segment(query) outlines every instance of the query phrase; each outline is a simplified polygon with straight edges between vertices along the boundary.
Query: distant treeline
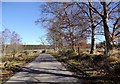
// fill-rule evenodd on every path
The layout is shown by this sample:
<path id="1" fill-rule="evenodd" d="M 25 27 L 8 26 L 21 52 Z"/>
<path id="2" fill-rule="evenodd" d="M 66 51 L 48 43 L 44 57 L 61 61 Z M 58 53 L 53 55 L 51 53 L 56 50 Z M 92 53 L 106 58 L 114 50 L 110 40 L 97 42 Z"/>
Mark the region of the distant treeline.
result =
<path id="1" fill-rule="evenodd" d="M 28 50 L 41 49 L 54 49 L 54 46 L 50 45 L 22 45 L 24 50 Z M 86 48 L 90 48 L 90 44 L 87 44 Z M 101 44 L 97 44 L 96 48 L 97 46 L 97 49 L 100 45 Z M 119 44 L 114 47 L 120 47 L 120 44 Z M 103 47 L 103 46 L 102 45 L 102 47 Z"/>
<path id="2" fill-rule="evenodd" d="M 53 49 L 53 46 L 51 45 L 22 45 L 25 50 L 29 50 L 40 49 Z"/>

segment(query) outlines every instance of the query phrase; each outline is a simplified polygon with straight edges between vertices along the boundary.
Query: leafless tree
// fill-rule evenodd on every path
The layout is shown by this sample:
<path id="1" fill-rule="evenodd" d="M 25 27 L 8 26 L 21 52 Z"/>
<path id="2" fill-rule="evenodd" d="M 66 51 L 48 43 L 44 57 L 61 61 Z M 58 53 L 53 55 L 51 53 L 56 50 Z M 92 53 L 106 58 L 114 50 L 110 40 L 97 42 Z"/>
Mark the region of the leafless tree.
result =
<path id="1" fill-rule="evenodd" d="M 11 33 L 9 29 L 6 29 L 2 31 L 1 34 L 1 43 L 2 47 L 1 52 L 3 55 L 6 55 L 7 51 L 6 51 L 8 47 L 8 46 L 10 43 L 10 39 Z"/>
<path id="2" fill-rule="evenodd" d="M 13 31 L 11 35 L 11 39 L 10 48 L 13 58 L 15 57 L 15 54 L 21 50 L 21 39 L 19 35 L 14 31 Z"/>
<path id="3" fill-rule="evenodd" d="M 84 19 L 83 16 L 83 15 L 79 9 L 76 5 L 73 5 L 73 3 L 47 3 L 43 6 L 45 7 L 41 10 L 44 10 L 43 13 L 47 13 L 47 15 L 48 17 L 43 18 L 45 19 L 42 18 L 42 22 L 45 22 L 45 25 L 47 21 L 50 24 L 48 30 L 49 28 L 49 32 L 53 32 L 48 34 L 54 34 L 52 35 L 51 35 L 53 40 L 54 40 L 54 43 L 58 42 L 56 43 L 58 43 L 57 46 L 59 43 L 59 47 L 62 46 L 64 46 L 66 44 L 70 46 L 71 46 L 72 50 L 74 50 L 74 48 L 75 44 L 79 44 L 80 42 L 80 38 L 84 36 L 83 35 L 85 31 L 86 29 L 87 31 L 87 23 L 84 21 L 82 20 Z M 53 16 L 54 17 L 49 17 L 50 16 L 49 15 Z M 80 23 L 85 23 L 84 25 Z"/>
<path id="4" fill-rule="evenodd" d="M 105 37 L 106 47 L 106 55 L 108 56 L 109 51 L 112 49 L 112 45 L 111 42 L 113 41 L 113 37 L 117 36 L 118 38 L 119 34 L 119 30 L 118 32 L 119 26 L 119 17 L 116 17 L 116 15 L 119 11 L 120 10 L 116 10 L 119 5 L 119 3 L 107 2 L 94 2 L 93 4 L 92 0 L 88 2 L 84 2 L 76 3 L 72 2 L 62 3 L 63 2 L 57 3 L 47 3 L 43 4 L 41 8 L 42 10 L 42 15 L 44 16 L 40 16 L 43 18 L 38 19 L 37 23 L 41 22 L 48 28 L 51 39 L 52 37 L 52 42 L 54 41 L 58 47 L 60 47 L 58 41 L 62 43 L 60 44 L 63 46 L 66 44 L 70 45 L 73 50 L 74 50 L 74 46 L 79 44 L 82 38 L 86 38 L 89 34 L 89 37 L 91 34 L 91 49 L 90 53 L 93 53 L 94 51 L 94 44 L 95 40 L 94 36 L 96 35 L 96 32 L 100 30 L 99 34 L 100 33 L 103 32 Z M 110 21 L 113 21 L 112 31 L 110 28 Z M 62 41 L 58 40 L 61 39 Z"/>
<path id="5" fill-rule="evenodd" d="M 87 3 L 82 2 L 85 4 L 87 5 L 85 6 L 88 6 L 90 10 L 97 14 L 97 15 L 101 17 L 104 31 L 104 34 L 106 42 L 106 55 L 108 56 L 109 55 L 109 51 L 112 50 L 112 46 L 111 41 L 110 32 L 109 23 L 111 15 L 110 14 L 114 15 L 112 14 L 116 9 L 117 8 L 118 8 L 120 4 L 119 2 L 114 3 L 116 2 L 112 3 L 114 2 L 109 2 L 101 1 L 103 2 L 99 2 L 96 4 L 101 6 L 101 9 L 97 9 L 96 6 L 91 6 Z M 118 10 L 117 12 L 119 12 Z"/>

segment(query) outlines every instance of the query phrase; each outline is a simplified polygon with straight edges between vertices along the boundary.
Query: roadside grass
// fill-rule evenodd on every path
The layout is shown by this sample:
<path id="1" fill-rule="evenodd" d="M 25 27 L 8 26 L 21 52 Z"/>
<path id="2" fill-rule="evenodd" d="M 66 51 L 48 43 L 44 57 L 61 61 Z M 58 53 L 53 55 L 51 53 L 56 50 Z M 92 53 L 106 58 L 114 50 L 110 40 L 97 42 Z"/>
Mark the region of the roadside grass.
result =
<path id="1" fill-rule="evenodd" d="M 120 79 L 119 81 L 120 77 L 120 52 L 118 52 L 115 50 L 114 50 L 111 55 L 110 57 L 106 57 L 105 55 L 101 54 L 91 54 L 84 52 L 86 53 L 82 52 L 82 53 L 78 55 L 65 52 L 63 53 L 64 52 L 56 53 L 51 53 L 54 57 L 64 65 L 67 69 L 71 71 L 75 74 L 81 77 L 86 78 L 88 79 L 84 81 L 88 81 L 84 83 L 87 84 L 92 84 L 90 83 L 100 84 L 116 84 L 116 83 L 120 84 Z"/>
<path id="2" fill-rule="evenodd" d="M 21 69 L 23 67 L 27 64 L 31 62 L 38 56 L 39 56 L 39 52 L 29 51 L 27 51 L 29 53 L 27 54 L 24 53 L 25 51 L 21 53 L 23 54 L 19 56 L 19 54 L 14 57 L 14 59 L 11 55 L 1 56 L 0 57 L 0 58 L 2 62 L 0 64 L 0 78 L 1 84 L 2 84 L 6 81 L 17 72 L 19 72 Z"/>

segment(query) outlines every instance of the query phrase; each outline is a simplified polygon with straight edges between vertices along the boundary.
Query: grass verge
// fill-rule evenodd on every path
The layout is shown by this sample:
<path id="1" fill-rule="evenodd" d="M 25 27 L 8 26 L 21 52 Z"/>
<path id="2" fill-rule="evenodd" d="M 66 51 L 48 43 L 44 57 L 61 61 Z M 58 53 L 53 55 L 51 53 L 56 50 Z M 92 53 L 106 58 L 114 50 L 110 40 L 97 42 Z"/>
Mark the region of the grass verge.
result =
<path id="1" fill-rule="evenodd" d="M 0 79 L 1 83 L 0 84 L 2 84 L 6 81 L 17 72 L 19 72 L 21 69 L 23 67 L 34 60 L 38 55 L 39 57 L 39 53 L 33 53 L 28 55 L 24 55 L 21 57 L 17 57 L 19 56 L 14 57 L 14 60 L 13 57 L 9 56 L 11 55 L 7 56 L 3 56 L 5 57 L 1 56 L 0 60 L 1 58 L 2 62 L 0 64 Z"/>
<path id="2" fill-rule="evenodd" d="M 65 53 L 66 56 L 63 56 L 63 52 L 62 55 L 60 53 L 56 54 L 58 53 L 50 53 L 60 62 L 69 70 L 80 77 L 80 79 L 84 80 L 83 81 L 83 84 L 94 84 L 92 83 L 97 84 L 120 84 L 120 58 L 117 58 L 116 60 L 115 56 L 107 57 L 103 56 L 105 55 L 99 54 L 101 55 L 87 54 L 73 55 Z"/>

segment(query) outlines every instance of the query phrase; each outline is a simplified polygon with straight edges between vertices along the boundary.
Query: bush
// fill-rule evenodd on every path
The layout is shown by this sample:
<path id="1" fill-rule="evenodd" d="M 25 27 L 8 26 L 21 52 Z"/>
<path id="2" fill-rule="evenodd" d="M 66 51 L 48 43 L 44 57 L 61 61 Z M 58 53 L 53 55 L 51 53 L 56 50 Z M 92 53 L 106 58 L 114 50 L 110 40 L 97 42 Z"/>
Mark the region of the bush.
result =
<path id="1" fill-rule="evenodd" d="M 63 51 L 59 51 L 59 54 L 62 56 L 71 56 L 75 55 L 75 54 L 73 50 L 61 50 Z"/>
<path id="2" fill-rule="evenodd" d="M 26 55 L 28 55 L 30 53 L 27 51 L 22 52 Z"/>
<path id="3" fill-rule="evenodd" d="M 19 71 L 21 68 L 20 66 L 16 65 L 14 65 L 14 62 L 6 62 L 4 65 L 5 69 L 10 71 L 15 72 Z"/>
<path id="4" fill-rule="evenodd" d="M 1 60 L 2 62 L 11 61 L 14 59 L 10 56 L 8 57 L 2 57 Z"/>
<path id="5" fill-rule="evenodd" d="M 47 50 L 42 50 L 43 51 L 40 53 L 45 53 L 46 51 Z"/>
<path id="6" fill-rule="evenodd" d="M 101 55 L 97 55 L 92 57 L 94 62 L 98 62 L 103 60 L 103 56 Z"/>
<path id="7" fill-rule="evenodd" d="M 59 55 L 64 56 L 65 56 L 66 51 L 65 50 L 61 50 L 60 52 L 59 50 Z"/>
<path id="8" fill-rule="evenodd" d="M 37 53 L 37 51 L 33 51 L 33 53 Z"/>

